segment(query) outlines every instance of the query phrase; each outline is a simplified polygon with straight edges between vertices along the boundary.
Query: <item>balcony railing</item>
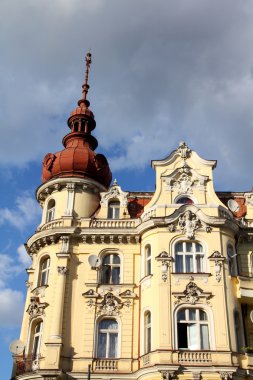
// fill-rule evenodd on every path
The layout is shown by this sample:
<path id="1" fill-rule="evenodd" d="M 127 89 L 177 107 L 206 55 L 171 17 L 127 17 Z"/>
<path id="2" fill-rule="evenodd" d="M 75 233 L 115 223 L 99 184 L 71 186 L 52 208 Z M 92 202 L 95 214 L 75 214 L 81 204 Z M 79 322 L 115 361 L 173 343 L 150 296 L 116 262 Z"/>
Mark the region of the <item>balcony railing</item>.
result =
<path id="1" fill-rule="evenodd" d="M 39 357 L 29 356 L 17 356 L 16 359 L 16 375 L 20 375 L 24 373 L 30 372 L 34 372 L 38 370 L 39 368 Z"/>
<path id="2" fill-rule="evenodd" d="M 93 219 L 92 221 L 91 219 L 90 226 L 92 228 L 113 228 L 118 229 L 135 228 L 139 222 L 135 220 L 131 220 L 129 219 L 125 220 L 111 219 L 100 219 L 102 220 L 97 219 Z"/>
<path id="3" fill-rule="evenodd" d="M 199 351 L 180 351 L 178 354 L 178 362 L 181 363 L 208 363 L 212 362 L 212 357 L 211 352 Z"/>
<path id="4" fill-rule="evenodd" d="M 112 359 L 98 359 L 94 360 L 94 370 L 99 371 L 117 371 L 118 367 L 118 360 Z"/>

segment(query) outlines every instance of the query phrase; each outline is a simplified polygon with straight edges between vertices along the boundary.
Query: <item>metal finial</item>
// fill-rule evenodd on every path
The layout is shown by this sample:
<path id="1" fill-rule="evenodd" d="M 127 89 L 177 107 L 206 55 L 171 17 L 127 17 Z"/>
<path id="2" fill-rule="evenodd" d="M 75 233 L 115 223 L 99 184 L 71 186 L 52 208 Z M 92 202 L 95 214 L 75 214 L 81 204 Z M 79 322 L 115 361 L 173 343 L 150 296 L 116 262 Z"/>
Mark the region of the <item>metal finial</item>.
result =
<path id="1" fill-rule="evenodd" d="M 92 56 L 90 52 L 91 51 L 88 51 L 85 58 L 86 66 L 84 82 L 83 87 L 82 85 L 83 91 L 83 99 L 86 100 L 86 98 L 89 88 L 88 81 L 89 71 L 90 65 L 92 62 L 91 58 Z"/>

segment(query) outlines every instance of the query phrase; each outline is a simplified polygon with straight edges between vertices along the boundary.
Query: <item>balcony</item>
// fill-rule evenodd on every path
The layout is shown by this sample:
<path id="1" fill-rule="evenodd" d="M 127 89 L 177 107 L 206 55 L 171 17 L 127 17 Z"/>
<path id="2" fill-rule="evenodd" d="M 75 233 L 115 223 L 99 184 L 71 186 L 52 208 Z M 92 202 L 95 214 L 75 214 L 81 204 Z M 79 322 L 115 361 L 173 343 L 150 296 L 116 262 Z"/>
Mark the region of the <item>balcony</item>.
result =
<path id="1" fill-rule="evenodd" d="M 15 363 L 16 367 L 16 375 L 20 375 L 29 372 L 36 372 L 39 368 L 39 357 L 35 358 L 33 357 L 35 356 L 17 356 L 16 359 Z"/>
<path id="2" fill-rule="evenodd" d="M 203 364 L 212 362 L 212 356 L 211 352 L 203 351 L 182 351 L 178 352 L 178 363 L 192 363 L 190 364 L 197 363 L 203 363 Z"/>
<path id="3" fill-rule="evenodd" d="M 93 370 L 96 371 L 117 371 L 118 369 L 118 360 L 114 359 L 95 359 L 93 362 Z"/>

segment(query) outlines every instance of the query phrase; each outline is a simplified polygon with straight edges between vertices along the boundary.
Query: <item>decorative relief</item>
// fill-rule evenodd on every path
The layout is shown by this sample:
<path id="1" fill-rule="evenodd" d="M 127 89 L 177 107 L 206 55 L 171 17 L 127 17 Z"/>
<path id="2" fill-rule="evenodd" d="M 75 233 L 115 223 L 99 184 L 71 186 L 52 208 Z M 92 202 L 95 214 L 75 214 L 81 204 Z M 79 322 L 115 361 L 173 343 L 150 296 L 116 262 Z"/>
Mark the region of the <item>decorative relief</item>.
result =
<path id="1" fill-rule="evenodd" d="M 68 271 L 67 267 L 63 266 L 59 266 L 58 265 L 57 270 L 60 275 L 66 275 Z"/>
<path id="2" fill-rule="evenodd" d="M 38 297 L 31 297 L 30 302 L 30 303 L 27 310 L 26 310 L 30 317 L 30 319 L 33 318 L 43 315 L 44 315 L 44 310 L 47 305 L 48 307 L 48 304 L 46 303 L 40 303 Z"/>
<path id="3" fill-rule="evenodd" d="M 100 304 L 98 305 L 98 309 L 97 314 L 100 315 L 118 315 L 120 314 L 120 310 L 123 306 L 123 305 L 118 298 L 116 298 L 113 294 L 109 292 L 104 297 L 104 298 Z"/>
<path id="4" fill-rule="evenodd" d="M 61 248 L 60 253 L 68 253 L 69 249 L 69 245 L 70 237 L 68 236 L 61 236 L 60 241 L 61 239 Z"/>
<path id="5" fill-rule="evenodd" d="M 220 372 L 220 376 L 222 380 L 232 380 L 232 377 L 233 373 L 231 372 Z"/>
<path id="6" fill-rule="evenodd" d="M 184 291 L 181 293 L 174 292 L 173 294 L 176 298 L 175 305 L 180 303 L 181 302 L 186 302 L 192 304 L 190 305 L 194 305 L 202 298 L 206 299 L 206 303 L 209 303 L 208 299 L 209 300 L 211 296 L 211 292 L 203 292 L 203 290 L 198 287 L 195 282 L 190 281 L 187 285 Z"/>
<path id="7" fill-rule="evenodd" d="M 225 259 L 225 257 L 218 251 L 214 251 L 212 255 L 208 257 L 210 261 L 215 261 L 215 267 L 214 265 L 215 273 L 215 277 L 217 282 L 220 282 L 222 277 L 222 272 L 223 262 Z"/>
<path id="8" fill-rule="evenodd" d="M 173 259 L 166 251 L 162 251 L 156 258 L 157 261 L 161 261 L 162 266 L 161 264 L 162 280 L 164 282 L 166 282 L 168 277 L 168 269 L 171 264 L 171 263 L 173 260 Z"/>
<path id="9" fill-rule="evenodd" d="M 32 294 L 35 296 L 43 298 L 45 295 L 45 291 L 48 286 L 49 285 L 44 285 L 42 286 L 36 287 L 33 291 L 32 289 Z"/>
<path id="10" fill-rule="evenodd" d="M 193 239 L 195 230 L 196 230 L 201 227 L 201 223 L 199 219 L 197 218 L 195 214 L 188 210 L 184 214 L 179 217 L 178 225 L 179 227 L 186 236 L 189 239 Z"/>
<path id="11" fill-rule="evenodd" d="M 162 370 L 163 371 L 159 371 L 161 372 L 161 376 L 162 380 L 171 380 L 175 377 L 176 373 L 176 371 Z"/>

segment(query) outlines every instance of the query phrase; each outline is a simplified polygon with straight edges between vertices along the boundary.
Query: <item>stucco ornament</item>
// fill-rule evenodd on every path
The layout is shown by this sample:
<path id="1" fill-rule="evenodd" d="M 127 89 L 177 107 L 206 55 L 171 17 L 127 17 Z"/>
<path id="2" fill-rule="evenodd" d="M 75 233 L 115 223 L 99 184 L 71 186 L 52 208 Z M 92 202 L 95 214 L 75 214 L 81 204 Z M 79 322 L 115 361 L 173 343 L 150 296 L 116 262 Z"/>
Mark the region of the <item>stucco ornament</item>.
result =
<path id="1" fill-rule="evenodd" d="M 127 207 L 127 200 L 128 192 L 124 192 L 118 184 L 116 180 L 114 180 L 113 184 L 109 190 L 108 192 L 102 192 L 101 195 L 101 202 L 100 200 L 101 205 L 107 205 L 109 200 L 117 199 L 122 207 Z"/>
<path id="2" fill-rule="evenodd" d="M 187 173 L 182 173 L 178 179 L 177 183 L 176 181 L 175 184 L 177 188 L 178 186 L 178 193 L 181 194 L 188 194 L 192 193 L 192 187 L 193 181 L 190 175 L 186 174 Z"/>
<path id="3" fill-rule="evenodd" d="M 172 380 L 175 375 L 175 372 L 177 371 L 162 370 L 161 372 L 161 376 L 162 380 Z"/>
<path id="4" fill-rule="evenodd" d="M 104 298 L 101 303 L 101 304 L 98 305 L 98 312 L 97 314 L 99 315 L 103 314 L 104 315 L 119 315 L 121 309 L 123 305 L 113 294 L 109 292 L 110 293 L 105 294 Z"/>
<path id="5" fill-rule="evenodd" d="M 57 269 L 58 273 L 62 275 L 66 275 L 68 270 L 67 267 L 62 266 L 58 266 Z"/>
<path id="6" fill-rule="evenodd" d="M 214 261 L 215 263 L 214 262 L 215 277 L 217 282 L 220 282 L 222 277 L 222 272 L 223 262 L 225 259 L 223 255 L 218 251 L 214 251 L 212 255 L 209 258 L 210 261 Z"/>
<path id="7" fill-rule="evenodd" d="M 162 251 L 156 258 L 157 261 L 161 261 L 161 265 L 162 279 L 163 282 L 166 282 L 168 277 L 168 269 L 173 259 L 166 251 Z"/>
<path id="8" fill-rule="evenodd" d="M 186 301 L 193 305 L 199 300 L 199 297 L 201 293 L 201 289 L 193 282 L 190 282 L 186 287 L 186 288 L 184 292 Z"/>
<path id="9" fill-rule="evenodd" d="M 38 297 L 31 297 L 31 301 L 28 307 L 27 312 L 29 314 L 30 318 L 32 318 L 40 316 L 44 314 L 44 310 L 47 305 L 46 303 L 40 303 Z"/>
<path id="10" fill-rule="evenodd" d="M 178 149 L 177 149 L 182 159 L 183 158 L 188 158 L 191 152 L 191 150 L 184 141 L 181 141 L 179 144 L 179 145 Z"/>
<path id="11" fill-rule="evenodd" d="M 179 227 L 186 236 L 189 239 L 193 239 L 195 230 L 201 227 L 201 225 L 200 221 L 196 216 L 195 214 L 188 210 L 184 214 L 179 217 L 179 221 L 178 223 Z"/>
<path id="12" fill-rule="evenodd" d="M 231 372 L 220 372 L 221 379 L 224 380 L 231 380 L 232 378 L 233 373 Z"/>

